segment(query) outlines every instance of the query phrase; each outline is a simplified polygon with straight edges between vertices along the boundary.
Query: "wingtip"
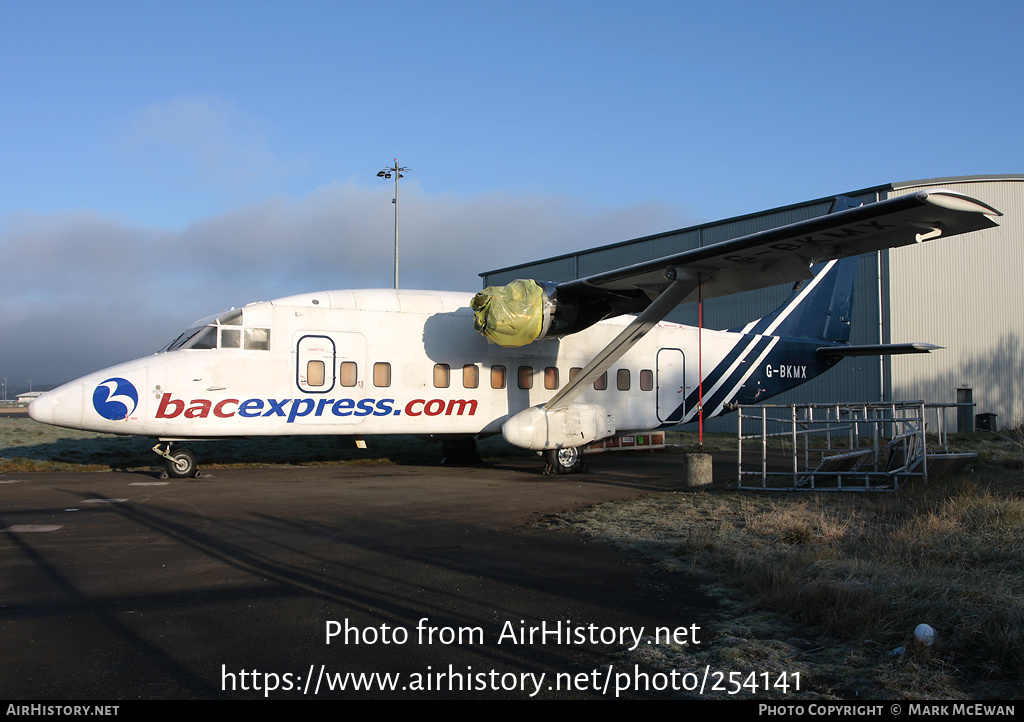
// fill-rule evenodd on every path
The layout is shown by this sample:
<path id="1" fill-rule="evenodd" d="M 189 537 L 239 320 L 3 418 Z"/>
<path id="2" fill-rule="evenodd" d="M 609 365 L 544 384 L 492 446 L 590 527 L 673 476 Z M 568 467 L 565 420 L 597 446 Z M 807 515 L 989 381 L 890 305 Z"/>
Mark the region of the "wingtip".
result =
<path id="1" fill-rule="evenodd" d="M 937 189 L 933 190 L 922 190 L 917 193 L 917 197 L 922 201 L 940 207 L 957 211 L 977 212 L 999 217 L 1004 214 L 991 206 L 974 198 L 958 192 L 945 189 Z"/>

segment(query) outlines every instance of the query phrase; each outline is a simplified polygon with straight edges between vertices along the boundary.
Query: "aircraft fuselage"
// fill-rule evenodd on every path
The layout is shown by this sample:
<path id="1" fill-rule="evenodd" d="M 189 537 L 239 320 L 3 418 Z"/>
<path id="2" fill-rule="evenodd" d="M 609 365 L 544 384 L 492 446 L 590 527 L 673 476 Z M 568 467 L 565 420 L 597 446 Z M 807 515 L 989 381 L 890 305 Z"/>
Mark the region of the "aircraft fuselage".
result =
<path id="1" fill-rule="evenodd" d="M 308 294 L 248 305 L 226 323 L 214 322 L 205 346 L 166 351 L 96 372 L 53 390 L 31 404 L 32 418 L 52 424 L 110 433 L 181 439 L 313 434 L 483 434 L 500 432 L 504 423 L 519 411 L 545 403 L 629 322 L 629 316 L 606 321 L 574 335 L 511 349 L 491 344 L 473 330 L 470 294 L 422 291 L 360 290 Z M 577 402 L 601 406 L 614 421 L 615 433 L 654 429 L 692 421 L 698 412 L 698 368 L 703 368 L 705 417 L 728 411 L 730 404 L 761 401 L 821 373 L 835 362 L 815 353 L 821 341 L 785 339 L 773 336 L 704 330 L 701 339 L 703 362 L 698 364 L 698 329 L 663 321 L 623 356 L 598 383 L 583 390 Z"/>

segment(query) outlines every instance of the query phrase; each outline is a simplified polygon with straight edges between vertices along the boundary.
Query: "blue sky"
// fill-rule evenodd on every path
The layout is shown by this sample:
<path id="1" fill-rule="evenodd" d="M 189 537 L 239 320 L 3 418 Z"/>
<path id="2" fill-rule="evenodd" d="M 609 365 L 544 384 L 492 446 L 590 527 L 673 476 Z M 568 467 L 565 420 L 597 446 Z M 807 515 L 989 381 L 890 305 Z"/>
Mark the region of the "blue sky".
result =
<path id="1" fill-rule="evenodd" d="M 316 289 L 391 285 L 392 186 L 375 175 L 395 158 L 411 169 L 402 185 L 403 287 L 476 290 L 478 271 L 892 181 L 942 176 L 1024 172 L 1021 135 L 1024 5 L 1013 2 L 778 2 L 272 2 L 6 2 L 0 5 L 0 257 L 10 279 L 0 290 L 0 372 L 15 388 L 23 377 L 43 385 L 150 352 L 195 318 L 251 301 Z"/>

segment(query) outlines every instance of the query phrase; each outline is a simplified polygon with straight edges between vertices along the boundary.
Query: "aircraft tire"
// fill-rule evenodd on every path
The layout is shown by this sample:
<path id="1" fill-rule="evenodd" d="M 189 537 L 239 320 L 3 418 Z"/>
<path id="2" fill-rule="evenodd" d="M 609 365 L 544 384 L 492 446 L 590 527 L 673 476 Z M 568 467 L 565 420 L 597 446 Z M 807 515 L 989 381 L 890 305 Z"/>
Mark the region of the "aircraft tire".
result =
<path id="1" fill-rule="evenodd" d="M 545 461 L 555 474 L 569 474 L 578 471 L 582 465 L 582 455 L 579 447 L 565 447 L 558 449 L 550 449 L 545 451 Z"/>
<path id="2" fill-rule="evenodd" d="M 178 449 L 172 452 L 166 462 L 166 469 L 168 477 L 173 478 L 191 478 L 195 476 L 197 472 L 197 463 L 195 455 L 191 451 L 184 449 Z"/>

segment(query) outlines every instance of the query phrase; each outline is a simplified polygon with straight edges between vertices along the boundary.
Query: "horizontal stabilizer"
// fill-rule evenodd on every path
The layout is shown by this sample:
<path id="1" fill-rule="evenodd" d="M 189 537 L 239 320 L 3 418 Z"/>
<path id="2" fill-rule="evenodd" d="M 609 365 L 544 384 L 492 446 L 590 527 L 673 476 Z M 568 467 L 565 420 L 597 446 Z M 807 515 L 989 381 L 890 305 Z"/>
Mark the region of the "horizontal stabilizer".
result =
<path id="1" fill-rule="evenodd" d="M 933 344 L 921 343 L 904 343 L 902 344 L 882 344 L 860 345 L 828 346 L 816 349 L 819 354 L 830 356 L 876 356 L 921 353 L 928 353 L 933 350 L 944 348 Z"/>

